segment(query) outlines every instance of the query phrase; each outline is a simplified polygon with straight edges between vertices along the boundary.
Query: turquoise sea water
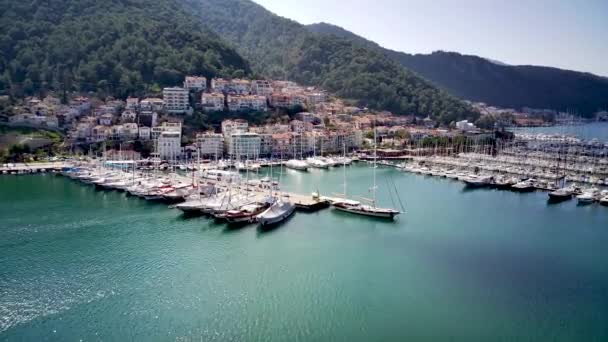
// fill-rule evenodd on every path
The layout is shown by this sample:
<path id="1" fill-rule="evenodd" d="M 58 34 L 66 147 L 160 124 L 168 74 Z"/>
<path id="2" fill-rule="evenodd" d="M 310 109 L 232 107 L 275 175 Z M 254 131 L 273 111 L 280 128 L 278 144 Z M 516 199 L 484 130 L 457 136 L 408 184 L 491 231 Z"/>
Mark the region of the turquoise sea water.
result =
<path id="1" fill-rule="evenodd" d="M 103 192 L 57 175 L 0 176 L 0 341 L 386 341 L 420 340 L 481 341 L 608 341 L 608 208 L 597 206 L 578 207 L 574 201 L 548 206 L 546 193 L 519 194 L 493 190 L 464 191 L 462 183 L 402 173 L 394 169 L 378 168 L 381 204 L 392 205 L 385 181 L 390 178 L 396 183 L 407 210 L 394 224 L 328 210 L 310 214 L 299 213 L 272 232 L 261 232 L 254 225 L 233 231 L 206 218 L 183 218 L 178 211 L 113 192 Z M 304 173 L 288 170 L 282 179 L 287 189 L 307 193 L 318 189 L 325 194 L 342 191 L 343 169 Z M 368 196 L 372 172 L 365 164 L 346 169 L 350 193 Z"/>

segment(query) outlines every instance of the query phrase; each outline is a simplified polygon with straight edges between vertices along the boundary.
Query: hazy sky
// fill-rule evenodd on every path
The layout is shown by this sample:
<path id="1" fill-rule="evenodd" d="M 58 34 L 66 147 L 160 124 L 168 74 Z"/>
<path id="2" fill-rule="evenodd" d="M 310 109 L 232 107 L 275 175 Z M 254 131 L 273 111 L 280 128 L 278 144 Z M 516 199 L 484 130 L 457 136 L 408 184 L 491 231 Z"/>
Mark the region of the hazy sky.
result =
<path id="1" fill-rule="evenodd" d="M 307 24 L 324 21 L 340 26 L 391 49 L 412 53 L 427 53 L 437 50 L 455 51 L 466 54 L 473 54 L 511 64 L 545 65 L 590 72 L 608 77 L 608 0 L 503 0 L 324 0 L 254 0 L 276 14 Z"/>

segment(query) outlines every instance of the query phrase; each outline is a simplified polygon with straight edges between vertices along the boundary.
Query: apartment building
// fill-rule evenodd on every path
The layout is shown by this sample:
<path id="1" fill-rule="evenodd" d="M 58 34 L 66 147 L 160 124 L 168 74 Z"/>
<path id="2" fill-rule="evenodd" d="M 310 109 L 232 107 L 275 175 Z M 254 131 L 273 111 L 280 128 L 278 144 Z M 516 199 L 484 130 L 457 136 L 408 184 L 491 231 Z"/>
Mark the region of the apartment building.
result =
<path id="1" fill-rule="evenodd" d="M 166 160 L 177 159 L 181 157 L 181 132 L 170 131 L 166 131 L 161 133 L 158 139 L 157 144 L 157 151 L 158 155 L 161 159 Z"/>
<path id="2" fill-rule="evenodd" d="M 236 120 L 226 120 L 222 121 L 221 125 L 221 129 L 223 136 L 227 141 L 232 134 L 232 133 L 239 132 L 247 132 L 248 130 L 248 123 L 246 120 L 238 119 Z"/>
<path id="3" fill-rule="evenodd" d="M 259 157 L 261 146 L 261 139 L 259 135 L 255 133 L 243 132 L 236 132 L 231 134 L 230 138 L 227 142 L 227 149 L 229 157 L 235 159 L 240 160 L 251 159 L 255 159 Z"/>
<path id="4" fill-rule="evenodd" d="M 251 82 L 251 92 L 256 95 L 268 97 L 269 96 L 273 93 L 273 89 L 272 84 L 270 81 L 266 80 L 255 80 Z"/>
<path id="5" fill-rule="evenodd" d="M 198 133 L 196 136 L 196 142 L 197 148 L 200 153 L 200 158 L 209 158 L 213 159 L 222 157 L 224 152 L 224 138 L 222 134 L 211 132 L 206 132 L 202 133 Z"/>
<path id="6" fill-rule="evenodd" d="M 192 114 L 192 110 L 189 104 L 189 91 L 186 89 L 178 87 L 172 87 L 168 88 L 163 88 L 163 96 L 164 108 L 168 113 L 175 114 Z"/>
<path id="7" fill-rule="evenodd" d="M 257 95 L 249 95 L 241 96 L 229 95 L 227 102 L 229 111 L 235 112 L 236 111 L 244 111 L 253 110 L 260 111 L 264 111 L 268 110 L 266 97 Z"/>
<path id="8" fill-rule="evenodd" d="M 181 138 L 182 126 L 180 122 L 163 122 L 160 126 L 154 127 L 151 130 L 151 139 L 158 139 L 163 132 L 175 132 L 179 133 Z"/>
<path id="9" fill-rule="evenodd" d="M 201 97 L 201 102 L 203 110 L 211 112 L 216 111 L 223 111 L 225 106 L 225 96 L 221 93 L 203 93 Z"/>
<path id="10" fill-rule="evenodd" d="M 207 80 L 205 77 L 197 76 L 187 76 L 185 79 L 183 86 L 186 90 L 191 91 L 205 91 L 207 88 Z"/>
<path id="11" fill-rule="evenodd" d="M 238 95 L 248 95 L 251 91 L 251 82 L 248 80 L 240 79 L 236 79 L 228 80 L 220 78 L 214 78 L 211 82 L 213 92 L 226 93 Z"/>

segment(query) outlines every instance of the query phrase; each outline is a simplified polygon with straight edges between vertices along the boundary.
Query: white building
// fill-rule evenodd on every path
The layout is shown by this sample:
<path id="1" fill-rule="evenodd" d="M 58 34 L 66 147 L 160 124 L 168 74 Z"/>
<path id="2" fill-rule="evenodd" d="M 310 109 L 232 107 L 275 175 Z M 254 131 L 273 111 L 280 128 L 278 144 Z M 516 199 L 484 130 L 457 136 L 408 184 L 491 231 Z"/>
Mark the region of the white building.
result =
<path id="1" fill-rule="evenodd" d="M 251 82 L 251 92 L 256 95 L 268 97 L 269 96 L 273 93 L 273 89 L 272 84 L 270 81 L 266 80 L 255 80 Z"/>
<path id="2" fill-rule="evenodd" d="M 145 98 L 147 99 L 143 99 L 140 103 L 140 109 L 143 111 L 159 111 L 163 109 L 164 103 L 162 99 L 156 98 Z"/>
<path id="3" fill-rule="evenodd" d="M 259 135 L 255 133 L 241 132 L 237 132 L 232 134 L 227 142 L 227 147 L 228 153 L 231 158 L 238 159 L 255 159 L 259 156 L 261 147 L 261 139 Z"/>
<path id="4" fill-rule="evenodd" d="M 227 103 L 229 111 L 245 111 L 249 110 L 266 111 L 267 109 L 267 102 L 266 97 L 257 95 L 237 96 L 233 95 L 229 95 Z"/>
<path id="5" fill-rule="evenodd" d="M 196 135 L 197 146 L 200 152 L 200 156 L 203 158 L 204 157 L 218 158 L 222 157 L 224 149 L 224 138 L 221 134 L 209 132 L 204 133 L 200 133 Z"/>
<path id="6" fill-rule="evenodd" d="M 219 93 L 203 93 L 201 97 L 201 103 L 204 111 L 224 111 L 224 101 L 225 99 L 223 94 Z"/>
<path id="7" fill-rule="evenodd" d="M 181 155 L 181 132 L 166 131 L 161 133 L 158 139 L 157 146 L 157 153 L 161 159 L 169 160 L 179 158 Z"/>
<path id="8" fill-rule="evenodd" d="M 251 91 L 251 83 L 249 80 L 239 79 L 228 80 L 220 78 L 212 79 L 211 84 L 212 90 L 215 92 L 227 93 L 241 95 L 248 95 Z"/>
<path id="9" fill-rule="evenodd" d="M 182 126 L 180 122 L 163 122 L 160 126 L 154 127 L 151 130 L 151 139 L 158 139 L 163 132 L 170 132 L 179 133 L 181 137 L 182 127 Z"/>
<path id="10" fill-rule="evenodd" d="M 247 132 L 248 130 L 248 122 L 244 120 L 236 119 L 238 120 L 226 120 L 222 121 L 221 127 L 222 133 L 225 139 L 225 140 L 229 140 L 230 136 L 234 133 L 239 132 Z"/>
<path id="11" fill-rule="evenodd" d="M 163 97 L 164 107 L 167 112 L 173 114 L 192 114 L 192 110 L 189 104 L 189 93 L 187 89 L 176 87 L 169 88 L 163 88 Z"/>
<path id="12" fill-rule="evenodd" d="M 473 124 L 469 122 L 467 121 L 469 120 L 464 120 L 456 123 L 456 127 L 457 129 L 465 132 L 477 130 L 477 127 Z"/>
<path id="13" fill-rule="evenodd" d="M 195 76 L 186 76 L 184 83 L 184 88 L 188 90 L 189 91 L 193 90 L 196 91 L 205 91 L 207 88 L 207 80 L 205 77 Z"/>

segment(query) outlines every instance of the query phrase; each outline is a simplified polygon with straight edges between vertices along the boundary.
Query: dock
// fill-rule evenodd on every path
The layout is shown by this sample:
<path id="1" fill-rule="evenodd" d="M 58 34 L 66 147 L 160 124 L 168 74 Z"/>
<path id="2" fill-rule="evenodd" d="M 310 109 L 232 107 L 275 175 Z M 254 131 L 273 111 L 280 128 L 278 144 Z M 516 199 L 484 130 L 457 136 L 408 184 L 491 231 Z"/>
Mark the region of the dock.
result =
<path id="1" fill-rule="evenodd" d="M 62 162 L 45 162 L 41 163 L 12 163 L 4 164 L 0 165 L 0 174 L 23 174 L 43 172 L 52 171 L 59 171 L 67 165 L 66 163 Z"/>

